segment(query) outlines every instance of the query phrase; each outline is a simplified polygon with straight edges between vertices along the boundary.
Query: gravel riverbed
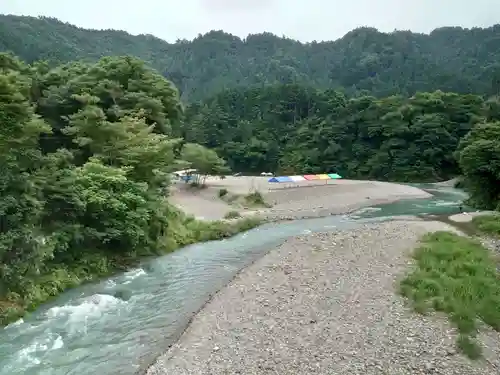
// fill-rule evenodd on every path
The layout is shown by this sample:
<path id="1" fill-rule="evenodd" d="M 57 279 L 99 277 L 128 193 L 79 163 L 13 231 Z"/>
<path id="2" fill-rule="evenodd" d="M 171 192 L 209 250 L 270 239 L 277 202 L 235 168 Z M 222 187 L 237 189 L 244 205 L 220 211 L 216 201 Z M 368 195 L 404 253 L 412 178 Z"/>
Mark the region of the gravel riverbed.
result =
<path id="1" fill-rule="evenodd" d="M 412 268 L 412 262 L 408 255 L 417 245 L 420 236 L 429 231 L 454 229 L 443 223 L 424 221 L 393 221 L 342 232 L 312 234 L 291 239 L 243 271 L 199 312 L 178 342 L 174 345 L 149 368 L 147 375 L 222 374 L 267 374 L 404 375 L 431 374 L 454 375 L 500 375 L 500 335 L 488 329 L 482 331 L 479 338 L 483 344 L 484 358 L 474 363 L 457 353 L 455 346 L 456 332 L 443 317 L 418 315 L 410 310 L 396 293 L 397 280 Z"/>
<path id="2" fill-rule="evenodd" d="M 200 219 L 211 220 L 223 219 L 231 211 L 238 211 L 243 215 L 256 215 L 270 221 L 277 221 L 320 217 L 348 213 L 360 208 L 407 199 L 418 199 L 431 198 L 431 194 L 416 187 L 386 182 L 374 181 L 344 180 L 331 180 L 327 183 L 320 181 L 307 181 L 294 187 L 268 183 L 268 178 L 250 177 L 234 177 L 223 180 L 210 178 L 205 189 L 193 189 L 178 183 L 172 189 L 170 201 L 185 212 L 191 214 Z M 250 209 L 246 210 L 228 203 L 221 199 L 219 195 L 221 188 L 233 194 L 245 195 L 257 191 L 261 192 L 266 202 L 272 205 L 272 208 Z"/>

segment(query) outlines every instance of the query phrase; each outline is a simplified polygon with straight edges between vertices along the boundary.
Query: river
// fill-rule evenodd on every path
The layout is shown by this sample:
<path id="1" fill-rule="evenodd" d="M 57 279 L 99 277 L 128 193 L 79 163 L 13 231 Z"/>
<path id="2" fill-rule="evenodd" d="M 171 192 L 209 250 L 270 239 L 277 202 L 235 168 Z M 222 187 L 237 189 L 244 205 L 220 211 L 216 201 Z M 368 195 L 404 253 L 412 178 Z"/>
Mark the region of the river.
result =
<path id="1" fill-rule="evenodd" d="M 464 193 L 456 189 L 429 184 L 419 186 L 434 194 L 434 198 L 402 201 L 363 209 L 352 214 L 268 224 L 225 240 L 192 245 L 171 254 L 149 261 L 138 268 L 95 284 L 91 284 L 68 291 L 52 302 L 43 306 L 26 318 L 10 325 L 0 331 L 0 375 L 24 374 L 29 375 L 133 375 L 141 372 L 178 337 L 193 316 L 215 292 L 230 281 L 238 271 L 291 236 L 313 232 L 352 228 L 364 223 L 385 220 L 397 215 L 448 214 L 457 213 L 460 203 L 465 197 Z"/>

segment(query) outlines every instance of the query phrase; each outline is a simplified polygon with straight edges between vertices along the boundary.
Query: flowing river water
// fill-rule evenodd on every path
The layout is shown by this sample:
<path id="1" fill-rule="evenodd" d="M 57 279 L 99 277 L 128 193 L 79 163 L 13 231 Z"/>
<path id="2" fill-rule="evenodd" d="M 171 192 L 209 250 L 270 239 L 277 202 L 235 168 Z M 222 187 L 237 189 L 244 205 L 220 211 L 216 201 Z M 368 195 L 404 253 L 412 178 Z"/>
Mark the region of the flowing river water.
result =
<path id="1" fill-rule="evenodd" d="M 434 198 L 402 201 L 363 209 L 352 214 L 267 224 L 225 240 L 192 245 L 171 254 L 148 261 L 138 268 L 95 284 L 86 285 L 65 293 L 51 303 L 41 307 L 29 316 L 0 330 L 0 375 L 24 374 L 29 375 L 133 375 L 141 372 L 160 354 L 177 339 L 193 316 L 215 292 L 230 281 L 238 271 L 291 236 L 314 232 L 353 228 L 361 224 L 389 219 L 399 215 L 423 215 L 428 214 L 445 215 L 457 213 L 465 194 L 459 190 L 433 185 L 418 185 L 434 194 Z"/>

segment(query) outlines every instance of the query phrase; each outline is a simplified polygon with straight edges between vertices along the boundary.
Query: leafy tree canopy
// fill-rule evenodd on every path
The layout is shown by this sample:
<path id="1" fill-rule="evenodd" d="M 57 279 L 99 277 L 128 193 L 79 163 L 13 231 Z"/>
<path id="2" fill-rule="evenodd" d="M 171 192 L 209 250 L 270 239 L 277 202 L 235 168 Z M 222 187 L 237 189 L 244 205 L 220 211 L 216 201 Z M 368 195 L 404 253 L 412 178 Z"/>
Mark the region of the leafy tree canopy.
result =
<path id="1" fill-rule="evenodd" d="M 175 167 L 181 140 L 172 136 L 174 125 L 180 122 L 182 111 L 177 92 L 171 83 L 133 57 L 107 57 L 95 63 L 76 62 L 53 68 L 40 63 L 29 66 L 9 54 L 0 54 L 0 324 L 8 322 L 67 288 L 126 266 L 141 256 L 159 254 L 196 241 L 213 239 L 231 234 L 230 226 L 223 223 L 205 224 L 185 216 L 168 204 L 169 175 Z M 197 150 L 196 162 L 208 173 L 225 164 L 215 152 L 200 145 L 190 145 Z"/>

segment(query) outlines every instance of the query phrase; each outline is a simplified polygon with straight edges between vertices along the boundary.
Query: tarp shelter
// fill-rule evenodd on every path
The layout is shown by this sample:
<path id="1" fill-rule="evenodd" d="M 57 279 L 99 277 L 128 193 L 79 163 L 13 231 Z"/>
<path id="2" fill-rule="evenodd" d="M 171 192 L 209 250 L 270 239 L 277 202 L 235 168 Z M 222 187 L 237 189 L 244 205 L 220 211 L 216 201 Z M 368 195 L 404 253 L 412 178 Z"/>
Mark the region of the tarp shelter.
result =
<path id="1" fill-rule="evenodd" d="M 304 178 L 309 181 L 313 180 L 317 180 L 320 179 L 316 176 L 318 175 L 304 175 Z"/>
<path id="2" fill-rule="evenodd" d="M 289 176 L 290 179 L 294 182 L 306 181 L 307 180 L 303 177 L 305 176 L 295 175 L 293 176 Z"/>
<path id="3" fill-rule="evenodd" d="M 173 172 L 174 175 L 179 176 L 185 175 L 188 174 L 193 174 L 191 173 L 198 171 L 195 169 L 184 169 L 186 170 L 181 170 Z"/>
<path id="4" fill-rule="evenodd" d="M 338 174 L 334 173 L 332 174 L 328 174 L 328 176 L 332 179 L 339 179 L 343 178 Z"/>
<path id="5" fill-rule="evenodd" d="M 318 179 L 323 180 L 328 180 L 331 178 L 327 175 L 329 174 L 320 174 L 316 175 Z"/>
<path id="6" fill-rule="evenodd" d="M 290 177 L 286 176 L 277 176 L 279 177 L 274 177 L 268 180 L 268 182 L 273 183 L 280 183 L 293 182 L 293 181 Z"/>

